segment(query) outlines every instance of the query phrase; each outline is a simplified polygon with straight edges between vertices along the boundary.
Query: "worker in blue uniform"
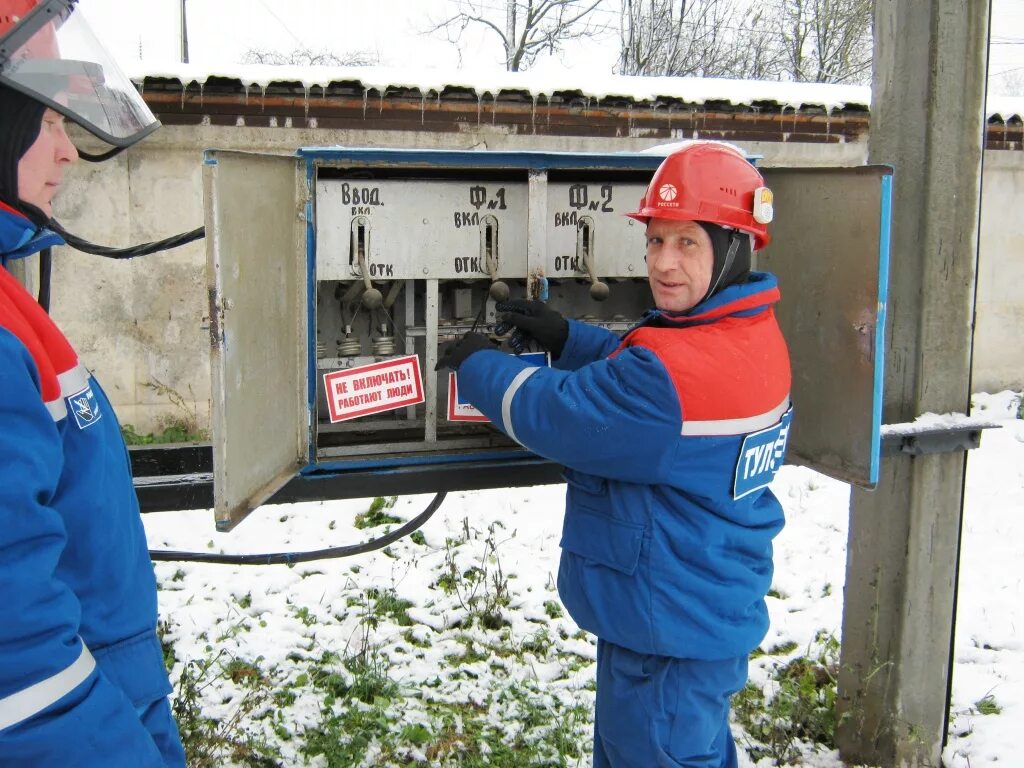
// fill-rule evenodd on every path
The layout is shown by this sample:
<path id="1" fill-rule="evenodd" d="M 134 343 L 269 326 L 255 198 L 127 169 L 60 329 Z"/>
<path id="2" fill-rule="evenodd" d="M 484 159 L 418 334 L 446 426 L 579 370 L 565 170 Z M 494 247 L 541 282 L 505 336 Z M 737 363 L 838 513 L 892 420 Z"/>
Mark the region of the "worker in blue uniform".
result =
<path id="1" fill-rule="evenodd" d="M 0 293 L 0 765 L 39 768 L 184 768 L 185 756 L 167 697 L 171 690 L 157 633 L 156 585 L 130 472 L 128 457 L 115 414 L 101 388 L 55 323 L 7 269 L 16 260 L 62 242 L 47 226 L 52 216 L 51 202 L 78 153 L 65 130 L 66 118 L 119 148 L 129 146 L 158 125 L 130 82 L 117 71 L 69 0 L 0 0 Z M 61 50 L 75 50 L 75 60 L 61 58 Z"/>
<path id="2" fill-rule="evenodd" d="M 532 339 L 551 353 L 553 368 L 537 368 L 501 351 L 483 334 L 469 334 L 443 347 L 438 367 L 457 370 L 459 393 L 510 436 L 535 453 L 564 465 L 567 492 L 558 583 L 559 595 L 575 622 L 598 637 L 594 767 L 730 768 L 738 762 L 728 720 L 730 696 L 746 683 L 748 657 L 769 627 L 764 599 L 772 580 L 772 539 L 784 525 L 782 508 L 768 487 L 784 457 L 791 417 L 789 356 L 772 308 L 781 296 L 773 275 L 751 271 L 751 251 L 767 244 L 772 198 L 759 172 L 730 144 L 691 141 L 669 155 L 656 172 L 634 217 L 646 225 L 646 262 L 655 308 L 621 338 L 608 330 L 565 318 L 539 301 L 513 301 L 500 306 L 498 336 L 511 331 L 513 349 Z"/>

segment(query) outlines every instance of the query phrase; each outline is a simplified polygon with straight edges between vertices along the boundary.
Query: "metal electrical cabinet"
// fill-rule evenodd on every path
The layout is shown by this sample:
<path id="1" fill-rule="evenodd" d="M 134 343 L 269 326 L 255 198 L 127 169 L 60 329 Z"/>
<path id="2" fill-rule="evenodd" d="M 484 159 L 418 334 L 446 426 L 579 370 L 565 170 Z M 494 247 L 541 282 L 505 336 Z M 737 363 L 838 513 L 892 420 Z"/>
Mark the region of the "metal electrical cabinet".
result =
<path id="1" fill-rule="evenodd" d="M 300 150 L 294 157 L 208 151 L 205 172 L 213 392 L 214 508 L 218 528 L 229 529 L 296 474 L 332 481 L 331 497 L 348 476 L 378 477 L 377 493 L 402 492 L 409 477 L 443 481 L 448 488 L 519 485 L 517 475 L 553 480 L 557 470 L 504 436 L 458 397 L 448 372 L 434 373 L 438 344 L 495 321 L 495 303 L 505 296 L 543 298 L 566 315 L 625 332 L 651 304 L 644 261 L 644 227 L 623 215 L 635 208 L 662 156 L 647 154 L 432 151 L 324 148 Z M 779 274 L 784 295 L 778 313 L 792 351 L 797 424 L 790 442 L 792 458 L 853 482 L 871 486 L 877 479 L 881 357 L 891 171 L 887 168 L 765 170 L 777 204 L 772 246 L 759 255 L 761 266 Z"/>

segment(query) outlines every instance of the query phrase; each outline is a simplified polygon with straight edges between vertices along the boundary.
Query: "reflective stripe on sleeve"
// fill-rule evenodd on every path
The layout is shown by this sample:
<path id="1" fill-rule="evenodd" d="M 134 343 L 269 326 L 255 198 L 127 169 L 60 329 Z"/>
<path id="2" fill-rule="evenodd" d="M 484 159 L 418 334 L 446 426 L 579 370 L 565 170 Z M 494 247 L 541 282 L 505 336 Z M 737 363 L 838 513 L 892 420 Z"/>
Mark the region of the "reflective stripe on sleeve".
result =
<path id="1" fill-rule="evenodd" d="M 55 400 L 46 402 L 45 405 L 48 411 L 55 422 L 58 422 L 67 417 L 67 408 L 63 396 Z"/>
<path id="2" fill-rule="evenodd" d="M 789 408 L 790 404 L 790 399 L 788 394 L 779 405 L 767 412 L 747 418 L 698 421 L 684 421 L 682 425 L 681 434 L 685 436 L 720 436 L 746 434 L 768 428 L 777 423 Z"/>
<path id="3" fill-rule="evenodd" d="M 529 376 L 537 372 L 540 367 L 528 367 L 518 373 L 504 393 L 502 401 L 502 421 L 507 435 L 517 442 L 519 441 L 515 434 L 512 426 L 511 413 L 511 408 L 513 399 L 516 393 Z"/>
<path id="4" fill-rule="evenodd" d="M 30 718 L 64 697 L 89 677 L 96 665 L 94 658 L 83 642 L 82 649 L 77 660 L 60 672 L 42 681 L 20 691 L 0 699 L 0 731 Z"/>
<path id="5" fill-rule="evenodd" d="M 82 364 L 77 366 L 57 376 L 58 382 L 60 386 L 62 399 L 76 394 L 89 387 L 89 372 Z"/>
<path id="6" fill-rule="evenodd" d="M 67 417 L 67 409 L 65 398 L 83 391 L 89 386 L 89 372 L 82 364 L 56 376 L 60 387 L 60 397 L 44 403 L 55 423 Z"/>

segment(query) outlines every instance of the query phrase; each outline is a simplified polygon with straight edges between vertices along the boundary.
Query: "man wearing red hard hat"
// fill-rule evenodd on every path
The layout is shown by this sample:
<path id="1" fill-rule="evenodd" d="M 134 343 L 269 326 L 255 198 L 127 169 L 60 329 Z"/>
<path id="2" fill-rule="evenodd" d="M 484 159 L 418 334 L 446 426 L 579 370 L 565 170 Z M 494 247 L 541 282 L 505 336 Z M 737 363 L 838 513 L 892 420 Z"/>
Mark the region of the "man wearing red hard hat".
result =
<path id="1" fill-rule="evenodd" d="M 566 466 L 567 496 L 558 582 L 559 596 L 578 625 L 598 636 L 594 767 L 735 768 L 738 759 L 728 720 L 730 696 L 745 685 L 748 655 L 761 642 L 769 626 L 765 598 L 772 579 L 772 540 L 785 523 L 781 506 L 768 487 L 784 457 L 791 419 L 789 354 L 772 309 L 780 295 L 774 275 L 751 271 L 751 251 L 768 244 L 773 199 L 761 176 L 737 148 L 720 142 L 694 141 L 673 150 L 658 168 L 633 218 L 646 224 L 646 262 L 655 308 L 621 338 L 609 330 L 568 319 L 537 301 L 507 301 L 496 334 L 512 331 L 513 350 L 531 338 L 551 353 L 554 368 L 536 368 L 500 351 L 483 334 L 470 334 L 445 346 L 438 366 L 458 370 L 459 393 L 527 449 Z"/>
<path id="2" fill-rule="evenodd" d="M 0 488 L 0 765 L 183 768 L 185 757 L 167 697 L 171 690 L 157 633 L 156 587 L 120 427 L 105 394 L 58 327 L 6 269 L 10 262 L 63 242 L 47 228 L 65 169 L 79 157 L 63 125 L 67 118 L 118 149 L 128 147 L 159 126 L 132 85 L 93 36 L 73 0 L 0 0 L 0 262 Z"/>

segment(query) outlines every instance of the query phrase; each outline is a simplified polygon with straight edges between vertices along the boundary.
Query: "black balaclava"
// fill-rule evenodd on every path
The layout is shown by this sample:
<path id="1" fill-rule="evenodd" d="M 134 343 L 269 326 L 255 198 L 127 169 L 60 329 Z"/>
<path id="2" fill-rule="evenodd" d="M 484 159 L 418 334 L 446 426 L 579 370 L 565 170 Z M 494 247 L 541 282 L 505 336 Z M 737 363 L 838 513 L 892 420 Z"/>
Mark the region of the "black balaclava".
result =
<path id="1" fill-rule="evenodd" d="M 15 90 L 0 84 L 0 198 L 4 203 L 27 216 L 36 226 L 45 226 L 50 217 L 34 205 L 21 201 L 18 196 L 18 165 L 20 160 L 36 140 L 40 132 L 45 106 Z"/>
<path id="2" fill-rule="evenodd" d="M 713 269 L 708 291 L 699 303 L 703 302 L 730 285 L 746 282 L 751 270 L 751 238 L 746 232 L 730 229 L 709 222 L 697 222 L 709 235 L 713 249 Z M 728 253 L 735 243 L 735 249 L 731 262 Z"/>

